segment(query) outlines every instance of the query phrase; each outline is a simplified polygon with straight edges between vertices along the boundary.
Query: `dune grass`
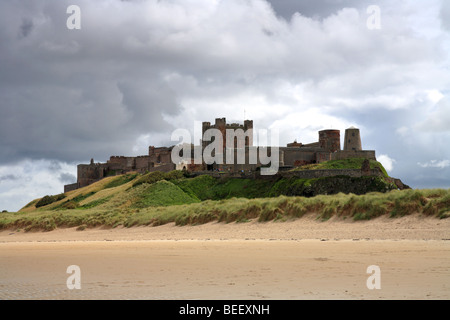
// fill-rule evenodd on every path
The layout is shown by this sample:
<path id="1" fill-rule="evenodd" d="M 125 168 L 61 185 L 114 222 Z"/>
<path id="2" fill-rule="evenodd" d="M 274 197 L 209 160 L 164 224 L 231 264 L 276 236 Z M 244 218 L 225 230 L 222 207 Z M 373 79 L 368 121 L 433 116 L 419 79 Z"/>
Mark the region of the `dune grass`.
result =
<path id="1" fill-rule="evenodd" d="M 142 184 L 130 191 L 134 196 L 134 201 L 130 208 L 142 208 L 160 206 L 166 206 L 186 204 L 198 202 L 199 200 L 190 196 L 178 187 L 172 183 L 164 180 L 160 180 L 152 184 Z"/>
<path id="2" fill-rule="evenodd" d="M 104 186 L 105 189 L 117 187 L 127 183 L 135 179 L 138 175 L 137 173 L 133 173 L 131 174 L 127 174 L 121 175 L 113 179 Z"/>
<path id="3" fill-rule="evenodd" d="M 432 216 L 443 219 L 450 216 L 450 190 L 439 189 L 421 190 L 392 191 L 387 193 L 371 193 L 364 195 L 344 194 L 340 193 L 336 195 L 322 195 L 308 198 L 283 196 L 267 198 L 236 198 L 217 200 L 207 200 L 199 202 L 190 197 L 192 203 L 187 204 L 159 206 L 136 206 L 105 208 L 111 202 L 105 200 L 104 204 L 93 207 L 86 205 L 86 209 L 37 211 L 32 212 L 0 213 L 0 229 L 12 228 L 28 230 L 51 230 L 62 227 L 75 227 L 86 228 L 99 226 L 112 227 L 123 226 L 128 227 L 146 225 L 156 226 L 172 222 L 179 226 L 201 224 L 213 221 L 228 223 L 235 222 L 244 222 L 256 219 L 261 222 L 270 221 L 283 221 L 302 217 L 306 214 L 314 214 L 318 220 L 324 221 L 334 217 L 344 219 L 367 220 L 382 216 L 394 218 L 416 213 L 426 216 Z M 155 187 L 165 187 L 170 183 L 166 181 L 160 181 Z M 144 184 L 141 188 L 150 188 Z M 172 184 L 170 188 L 177 187 Z M 145 202 L 149 199 L 141 199 Z"/>
<path id="4" fill-rule="evenodd" d="M 81 230 L 85 228 L 100 226 L 106 227 L 151 225 L 155 226 L 170 223 L 178 225 L 199 224 L 214 221 L 227 223 L 236 222 L 242 223 L 255 219 L 261 222 L 268 221 L 283 221 L 299 218 L 307 214 L 313 214 L 322 222 L 334 217 L 342 219 L 367 220 L 382 216 L 394 218 L 415 213 L 440 218 L 450 217 L 450 189 L 398 190 L 387 192 L 369 192 L 373 190 L 389 191 L 391 188 L 382 177 L 363 177 L 359 178 L 341 177 L 310 179 L 289 178 L 275 179 L 239 179 L 225 178 L 217 179 L 206 174 L 189 179 L 180 171 L 173 171 L 168 173 L 156 172 L 141 174 L 132 173 L 119 176 L 108 177 L 86 187 L 55 196 L 33 200 L 17 213 L 0 212 L 0 229 L 49 230 L 65 227 L 77 227 Z M 297 195 L 312 195 L 313 186 L 321 193 L 321 188 L 327 191 L 337 188 L 342 191 L 346 185 L 358 191 L 344 191 L 349 194 L 342 193 L 305 197 Z M 349 162 L 332 162 L 316 165 L 328 168 L 359 166 L 361 161 L 353 159 Z M 363 187 L 369 191 L 363 195 L 356 195 L 350 192 L 359 193 Z"/>
<path id="5" fill-rule="evenodd" d="M 166 173 L 158 171 L 148 173 L 141 176 L 133 182 L 133 187 L 135 187 L 141 184 L 152 184 L 159 181 L 164 180 L 169 181 L 174 180 L 181 179 L 184 177 L 184 173 L 178 170 L 174 170 Z"/>
<path id="6" fill-rule="evenodd" d="M 37 208 L 41 207 L 46 206 L 53 203 L 63 199 L 67 197 L 66 196 L 65 194 L 61 194 L 57 195 L 47 195 L 42 198 L 38 201 L 36 202 L 35 207 Z"/>

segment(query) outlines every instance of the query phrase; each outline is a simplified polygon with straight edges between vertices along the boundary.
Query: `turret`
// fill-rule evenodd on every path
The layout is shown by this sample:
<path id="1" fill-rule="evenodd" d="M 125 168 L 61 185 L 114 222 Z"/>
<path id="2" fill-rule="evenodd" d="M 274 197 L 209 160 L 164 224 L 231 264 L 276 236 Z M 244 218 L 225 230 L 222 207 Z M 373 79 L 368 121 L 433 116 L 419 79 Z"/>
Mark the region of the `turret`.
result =
<path id="1" fill-rule="evenodd" d="M 344 151 L 358 151 L 362 150 L 362 147 L 360 135 L 360 130 L 356 128 L 352 127 L 345 130 Z"/>
<path id="2" fill-rule="evenodd" d="M 321 130 L 323 131 L 319 131 L 319 143 L 320 147 L 324 149 L 328 152 L 332 153 L 340 150 L 340 130 Z"/>
<path id="3" fill-rule="evenodd" d="M 250 132 L 250 136 L 248 137 L 246 137 L 245 144 L 245 146 L 253 146 L 253 120 L 244 120 L 244 131 L 252 130 Z"/>

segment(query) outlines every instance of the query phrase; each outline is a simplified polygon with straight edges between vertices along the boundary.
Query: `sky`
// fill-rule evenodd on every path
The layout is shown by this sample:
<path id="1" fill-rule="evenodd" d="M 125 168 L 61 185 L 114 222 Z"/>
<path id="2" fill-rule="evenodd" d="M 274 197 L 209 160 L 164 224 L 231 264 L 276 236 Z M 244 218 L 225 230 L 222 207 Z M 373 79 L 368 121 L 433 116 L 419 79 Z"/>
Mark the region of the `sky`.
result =
<path id="1" fill-rule="evenodd" d="M 367 1 L 363 0 L 131 0 L 127 1 L 111 0 L 0 0 L 0 210 L 16 211 L 35 198 L 63 192 L 63 185 L 76 182 L 76 164 L 107 161 L 111 155 L 146 155 L 149 145 L 168 146 L 175 144 L 170 138 L 175 129 L 193 129 L 194 121 L 211 121 L 225 116 L 229 122 L 253 119 L 255 129 L 279 130 L 280 146 L 293 141 L 309 143 L 318 141 L 318 130 L 339 128 L 343 147 L 344 130 L 352 126 L 360 129 L 363 149 L 374 150 L 390 175 L 415 188 L 450 188 L 450 1 L 440 0 Z M 66 9 L 71 5 L 80 7 L 80 29 L 68 29 L 74 13 Z"/>

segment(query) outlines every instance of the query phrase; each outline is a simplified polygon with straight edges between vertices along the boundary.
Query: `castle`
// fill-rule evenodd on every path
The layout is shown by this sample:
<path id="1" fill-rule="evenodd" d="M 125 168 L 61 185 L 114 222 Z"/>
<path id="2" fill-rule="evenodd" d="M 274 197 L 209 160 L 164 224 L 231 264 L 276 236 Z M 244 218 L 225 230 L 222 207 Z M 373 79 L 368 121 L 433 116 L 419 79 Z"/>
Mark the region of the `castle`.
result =
<path id="1" fill-rule="evenodd" d="M 210 173 L 217 172 L 231 173 L 242 172 L 257 172 L 263 165 L 259 159 L 254 162 L 249 161 L 252 150 L 260 151 L 265 148 L 269 155 L 272 151 L 273 147 L 257 147 L 253 146 L 253 120 L 245 120 L 243 124 L 233 123 L 227 124 L 225 118 L 217 118 L 213 125 L 209 122 L 202 122 L 202 138 L 209 129 L 215 129 L 221 132 L 223 153 L 227 152 L 225 149 L 227 145 L 227 136 L 226 131 L 230 129 L 235 130 L 242 129 L 246 134 L 244 139 L 236 139 L 233 143 L 232 153 L 235 160 L 240 150 L 245 156 L 244 164 L 237 161 L 231 163 L 207 163 L 203 161 L 197 164 L 194 160 L 195 151 L 204 151 L 212 142 L 202 140 L 199 146 L 191 146 L 191 153 L 183 156 L 185 160 L 174 164 L 172 157 L 172 151 L 175 146 L 167 147 L 149 147 L 148 155 L 134 157 L 118 156 L 113 156 L 105 163 L 95 163 L 92 158 L 90 164 L 78 164 L 77 169 L 77 182 L 64 186 L 64 192 L 74 190 L 91 184 L 105 177 L 132 172 L 143 173 L 157 171 L 168 172 L 177 169 L 192 172 Z M 278 157 L 277 169 L 285 171 L 302 165 L 322 162 L 332 160 L 339 160 L 351 158 L 362 158 L 376 160 L 375 150 L 363 150 L 359 129 L 351 127 L 345 130 L 344 147 L 341 151 L 340 130 L 323 130 L 318 132 L 318 142 L 303 144 L 295 141 L 284 147 L 277 147 Z M 221 151 L 215 149 L 216 153 Z"/>

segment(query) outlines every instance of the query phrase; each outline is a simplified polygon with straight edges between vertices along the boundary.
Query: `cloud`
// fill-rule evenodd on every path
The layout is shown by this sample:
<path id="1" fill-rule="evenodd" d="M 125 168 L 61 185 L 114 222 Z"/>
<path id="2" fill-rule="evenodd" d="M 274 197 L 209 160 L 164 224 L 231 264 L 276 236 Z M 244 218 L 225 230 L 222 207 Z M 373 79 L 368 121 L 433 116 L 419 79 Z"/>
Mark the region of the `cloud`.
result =
<path id="1" fill-rule="evenodd" d="M 32 30 L 34 25 L 32 20 L 25 19 L 24 18 L 20 27 L 20 36 L 23 37 L 27 37 L 30 33 Z"/>
<path id="2" fill-rule="evenodd" d="M 7 175 L 0 176 L 0 182 L 10 180 L 8 181 L 12 181 L 20 179 L 20 177 L 13 174 L 5 174 Z"/>
<path id="3" fill-rule="evenodd" d="M 434 103 L 438 103 L 444 96 L 439 90 L 433 89 L 435 90 L 427 90 L 428 98 Z"/>
<path id="4" fill-rule="evenodd" d="M 64 173 L 64 172 L 60 174 L 58 179 L 61 183 L 68 184 L 75 183 L 77 181 L 77 177 L 75 175 L 68 173 Z"/>
<path id="5" fill-rule="evenodd" d="M 450 160 L 439 160 L 441 161 L 435 160 L 430 160 L 429 162 L 423 163 L 416 163 L 423 168 L 438 168 L 442 169 L 445 168 L 450 167 Z"/>
<path id="6" fill-rule="evenodd" d="M 409 128 L 405 126 L 403 126 L 401 127 L 396 129 L 396 133 L 403 137 L 407 136 L 407 135 L 409 132 Z"/>
<path id="7" fill-rule="evenodd" d="M 281 145 L 297 139 L 305 143 L 317 141 L 317 130 L 331 126 L 342 130 L 351 125 L 361 128 L 363 147 L 376 150 L 396 175 L 407 179 L 426 171 L 430 181 L 438 181 L 439 175 L 432 176 L 416 162 L 427 163 L 424 154 L 430 159 L 450 159 L 448 147 L 449 133 L 450 39 L 447 1 L 433 0 L 422 3 L 410 0 L 399 2 L 380 0 L 382 29 L 370 30 L 366 26 L 368 1 L 229 0 L 225 1 L 195 0 L 148 1 L 24 0 L 0 2 L 0 97 L 0 167 L 6 170 L 0 177 L 19 171 L 18 180 L 2 180 L 9 185 L 0 190 L 1 200 L 30 182 L 37 191 L 27 188 L 26 197 L 42 196 L 41 192 L 60 193 L 63 180 L 69 182 L 78 164 L 88 162 L 90 158 L 104 162 L 112 155 L 142 155 L 148 152 L 148 145 L 170 145 L 170 134 L 176 128 L 191 128 L 194 121 L 213 121 L 218 117 L 241 121 L 245 117 L 254 120 L 255 128 L 279 128 Z M 82 30 L 67 30 L 67 6 L 77 4 L 81 8 Z M 72 163 L 70 170 L 63 163 Z"/>
<path id="8" fill-rule="evenodd" d="M 377 156 L 377 160 L 381 163 L 386 170 L 386 171 L 391 172 L 394 168 L 393 164 L 397 161 L 396 160 L 391 158 L 387 155 L 382 154 L 382 155 Z"/>
<path id="9" fill-rule="evenodd" d="M 417 125 L 417 128 L 426 132 L 450 132 L 450 99 L 447 97 L 442 97 L 435 106 L 434 110 L 427 115 L 426 119 Z"/>
<path id="10" fill-rule="evenodd" d="M 440 14 L 441 22 L 444 28 L 450 31 L 450 3 L 447 1 L 442 1 L 441 5 Z"/>
<path id="11" fill-rule="evenodd" d="M 64 190 L 64 184 L 71 183 L 76 181 L 76 164 L 70 163 L 59 162 L 55 160 L 34 160 L 26 159 L 11 165 L 0 165 L 0 210 L 16 211 L 32 200 L 47 195 L 62 193 Z"/>
<path id="12" fill-rule="evenodd" d="M 368 6 L 371 2 L 358 0 L 345 0 L 339 1 L 317 0 L 304 0 L 300 1 L 296 0 L 271 0 L 270 2 L 277 14 L 283 17 L 287 20 L 291 18 L 293 14 L 297 12 L 308 17 L 322 18 L 330 15 L 345 7 L 364 8 Z"/>

